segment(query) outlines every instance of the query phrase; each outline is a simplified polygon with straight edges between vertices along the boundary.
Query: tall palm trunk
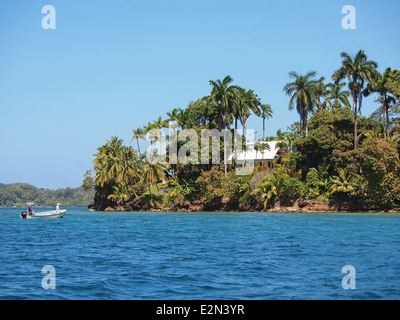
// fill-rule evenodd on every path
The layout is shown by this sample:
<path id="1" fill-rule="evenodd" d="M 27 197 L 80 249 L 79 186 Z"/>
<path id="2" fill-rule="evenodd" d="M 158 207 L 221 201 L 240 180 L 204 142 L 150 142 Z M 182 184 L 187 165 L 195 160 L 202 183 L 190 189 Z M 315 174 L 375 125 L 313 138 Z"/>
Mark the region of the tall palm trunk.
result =
<path id="1" fill-rule="evenodd" d="M 389 128 L 390 124 L 389 113 L 387 104 L 384 101 L 384 106 L 386 114 L 386 126 L 385 137 L 386 139 L 386 134 L 388 138 L 390 134 L 390 132 Z"/>
<path id="2" fill-rule="evenodd" d="M 265 125 L 265 117 L 263 117 L 263 141 L 266 142 L 266 138 Z"/>
<path id="3" fill-rule="evenodd" d="M 354 149 L 357 149 L 358 144 L 357 142 L 358 138 L 357 140 L 358 135 L 357 130 L 357 97 L 355 92 L 353 90 L 352 94 L 353 102 L 354 121 Z"/>
<path id="4" fill-rule="evenodd" d="M 307 117 L 308 115 L 306 110 L 303 110 L 302 115 L 302 123 L 303 129 L 305 133 L 305 137 L 309 136 L 308 135 L 308 130 Z"/>
<path id="5" fill-rule="evenodd" d="M 225 128 L 226 124 L 224 127 L 224 173 L 226 178 L 227 176 L 227 164 L 226 160 L 227 158 L 226 141 L 226 132 Z"/>
<path id="6" fill-rule="evenodd" d="M 245 154 L 244 161 L 242 167 L 243 165 L 243 169 L 245 167 L 247 151 L 247 146 L 246 129 L 247 129 L 246 125 L 246 121 L 247 121 L 246 117 L 243 118 L 243 124 L 242 122 L 243 129 L 242 133 L 245 141 Z"/>
<path id="7" fill-rule="evenodd" d="M 227 163 L 226 158 L 227 160 L 226 140 L 226 115 L 227 117 L 225 108 L 223 108 L 222 111 L 222 127 L 224 130 L 224 165 L 224 172 L 226 178 L 227 176 Z"/>

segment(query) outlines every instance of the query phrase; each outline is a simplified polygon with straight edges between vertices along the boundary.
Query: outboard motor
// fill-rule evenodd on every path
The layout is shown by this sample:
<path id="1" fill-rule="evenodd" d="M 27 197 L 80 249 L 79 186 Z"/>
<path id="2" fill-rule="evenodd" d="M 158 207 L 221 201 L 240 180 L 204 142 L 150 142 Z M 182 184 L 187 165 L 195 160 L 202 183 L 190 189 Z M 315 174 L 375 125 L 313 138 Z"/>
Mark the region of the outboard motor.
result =
<path id="1" fill-rule="evenodd" d="M 20 216 L 21 216 L 22 219 L 26 219 L 27 217 L 27 213 L 25 212 L 21 212 Z"/>

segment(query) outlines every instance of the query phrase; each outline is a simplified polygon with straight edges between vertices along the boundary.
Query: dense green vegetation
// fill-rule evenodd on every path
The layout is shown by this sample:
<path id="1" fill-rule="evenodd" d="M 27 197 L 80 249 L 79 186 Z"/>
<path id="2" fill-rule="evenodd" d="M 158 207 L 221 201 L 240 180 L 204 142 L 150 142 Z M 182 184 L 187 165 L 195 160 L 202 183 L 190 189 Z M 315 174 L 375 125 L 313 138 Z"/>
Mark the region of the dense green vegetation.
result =
<path id="1" fill-rule="evenodd" d="M 93 203 L 94 194 L 93 190 L 86 191 L 81 188 L 69 188 L 54 190 L 40 189 L 28 184 L 22 183 L 17 183 L 13 184 L 0 184 L 0 206 L 8 207 L 15 206 L 25 206 L 28 202 L 32 202 L 38 206 L 44 206 L 55 207 L 58 202 L 60 203 L 62 207 L 77 206 L 87 206 Z"/>
<path id="2" fill-rule="evenodd" d="M 349 202 L 361 209 L 387 209 L 400 204 L 400 188 L 399 131 L 400 71 L 387 68 L 382 75 L 377 70 L 378 64 L 368 58 L 364 51 L 360 50 L 356 55 L 342 53 L 342 64 L 332 75 L 332 82 L 327 82 L 324 77 L 317 77 L 317 72 L 311 71 L 304 75 L 293 72 L 289 73 L 289 82 L 282 88 L 289 98 L 289 110 L 296 109 L 301 120 L 289 126 L 285 132 L 279 130 L 274 137 L 265 137 L 265 121 L 273 117 L 272 106 L 263 103 L 253 91 L 232 84 L 233 80 L 229 75 L 222 80 L 210 81 L 211 91 L 209 95 L 190 103 L 186 109 L 177 108 L 168 112 L 165 120 L 160 117 L 155 121 L 133 131 L 132 141 L 136 143 L 137 149 L 124 145 L 121 139 L 113 137 L 99 148 L 94 160 L 93 177 L 88 171 L 83 186 L 86 190 L 95 187 L 95 208 L 118 207 L 125 209 L 174 208 L 178 210 L 187 204 L 204 203 L 232 203 L 235 208 L 258 208 L 260 204 L 265 208 L 286 200 L 301 199 L 317 199 L 340 203 Z M 273 140 L 279 141 L 280 157 L 274 164 L 274 168 L 258 167 L 247 175 L 237 175 L 234 169 L 240 165 L 226 161 L 231 146 L 225 142 L 226 129 L 230 132 L 237 128 L 240 122 L 243 143 L 247 128 L 246 123 L 250 116 L 258 116 L 263 125 L 263 139 L 255 146 L 262 150 L 268 146 L 263 142 Z M 200 150 L 200 145 L 189 137 L 177 140 L 177 135 L 188 128 L 194 129 L 196 137 L 201 137 L 201 129 L 217 129 L 224 132 L 219 149 L 220 162 L 212 164 L 213 155 L 207 154 L 209 162 L 193 164 L 201 155 L 176 160 L 176 149 L 186 145 L 185 154 L 189 156 L 192 150 Z M 369 117 L 361 116 L 363 97 L 375 95 L 377 110 Z M 146 137 L 150 143 L 151 158 L 146 158 L 140 147 Z M 166 148 L 166 161 L 154 161 L 161 154 L 164 138 L 169 142 Z M 172 123 L 173 130 L 166 139 L 155 129 L 165 128 Z"/>

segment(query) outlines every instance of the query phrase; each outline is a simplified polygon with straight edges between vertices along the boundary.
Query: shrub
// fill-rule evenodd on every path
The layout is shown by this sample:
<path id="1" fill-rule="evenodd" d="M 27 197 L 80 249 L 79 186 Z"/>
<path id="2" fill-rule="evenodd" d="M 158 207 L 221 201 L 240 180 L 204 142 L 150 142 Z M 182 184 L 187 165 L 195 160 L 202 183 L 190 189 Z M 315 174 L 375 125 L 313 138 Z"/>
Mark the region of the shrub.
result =
<path id="1" fill-rule="evenodd" d="M 203 171 L 199 177 L 197 178 L 196 182 L 199 186 L 199 194 L 200 196 L 210 200 L 216 197 L 222 197 L 224 193 L 223 192 L 223 187 L 222 185 L 224 176 L 224 172 L 217 170 L 213 169 L 209 171 Z"/>
<path id="2" fill-rule="evenodd" d="M 266 176 L 270 176 L 273 174 L 269 171 L 261 171 L 256 173 L 255 173 L 251 179 L 250 184 L 250 190 L 255 190 L 260 184 Z"/>
<path id="3" fill-rule="evenodd" d="M 394 202 L 400 200 L 399 188 L 400 182 L 399 178 L 400 168 L 400 161 L 396 146 L 391 142 L 378 138 L 367 139 L 359 150 L 360 163 L 362 168 L 362 172 L 367 182 L 366 193 L 370 202 L 380 207 L 388 207 L 392 206 Z"/>
<path id="4" fill-rule="evenodd" d="M 250 182 L 251 176 L 242 176 L 238 175 L 233 171 L 228 173 L 227 177 L 225 177 L 224 172 L 217 170 L 203 171 L 200 176 L 196 181 L 199 187 L 199 196 L 210 200 L 215 198 L 219 198 L 224 196 L 231 198 L 239 197 L 243 194 L 250 189 Z"/>
<path id="5" fill-rule="evenodd" d="M 288 179 L 288 175 L 282 170 L 274 170 L 272 175 L 266 176 L 256 189 L 252 193 L 260 197 L 264 200 L 264 208 L 266 208 L 269 203 L 273 203 L 280 200 L 284 189 L 283 185 L 286 179 Z"/>
<path id="6" fill-rule="evenodd" d="M 304 185 L 302 181 L 295 177 L 289 177 L 288 179 L 287 177 L 283 183 L 283 185 L 282 198 L 291 199 L 295 199 L 303 197 L 305 194 L 305 190 Z"/>
<path id="7" fill-rule="evenodd" d="M 319 196 L 320 194 L 320 187 L 321 183 L 318 172 L 316 169 L 312 168 L 307 174 L 306 177 L 306 181 L 305 181 L 307 192 L 307 196 L 310 198 L 315 198 Z"/>

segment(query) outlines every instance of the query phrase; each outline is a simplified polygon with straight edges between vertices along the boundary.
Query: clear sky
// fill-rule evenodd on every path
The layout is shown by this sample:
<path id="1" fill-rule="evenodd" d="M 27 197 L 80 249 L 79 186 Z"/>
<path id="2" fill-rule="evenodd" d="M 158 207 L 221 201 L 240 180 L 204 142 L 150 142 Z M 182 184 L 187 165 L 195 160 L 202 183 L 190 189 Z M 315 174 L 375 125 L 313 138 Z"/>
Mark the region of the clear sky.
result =
<path id="1" fill-rule="evenodd" d="M 299 117 L 296 111 L 288 111 L 288 98 L 281 90 L 288 81 L 288 74 L 291 70 L 304 73 L 313 70 L 328 80 L 341 63 L 340 52 L 345 51 L 352 54 L 363 48 L 370 59 L 377 61 L 381 72 L 387 67 L 400 69 L 399 15 L 400 4 L 398 0 L 369 1 L 365 0 L 287 0 L 279 1 L 257 0 L 165 0 L 159 1 L 111 0 L 2 0 L 0 6 L 0 183 L 26 182 L 43 188 L 76 187 L 81 184 L 85 171 L 92 168 L 91 162 L 97 148 L 113 135 L 117 135 L 128 144 L 133 130 L 144 125 L 176 107 L 186 108 L 187 104 L 210 93 L 209 81 L 231 76 L 236 84 L 255 91 L 264 103 L 272 104 L 275 116 L 267 122 L 267 135 L 273 135 L 280 128 L 284 130 Z M 356 8 L 356 30 L 343 30 L 342 25 L 342 7 L 349 4 Z M 42 8 L 46 5 L 53 5 L 56 10 L 56 30 L 42 29 Z M 262 135 L 262 120 L 253 116 L 248 120 L 248 127 Z M 368 115 L 376 109 L 372 97 L 365 100 L 363 114 Z"/>

